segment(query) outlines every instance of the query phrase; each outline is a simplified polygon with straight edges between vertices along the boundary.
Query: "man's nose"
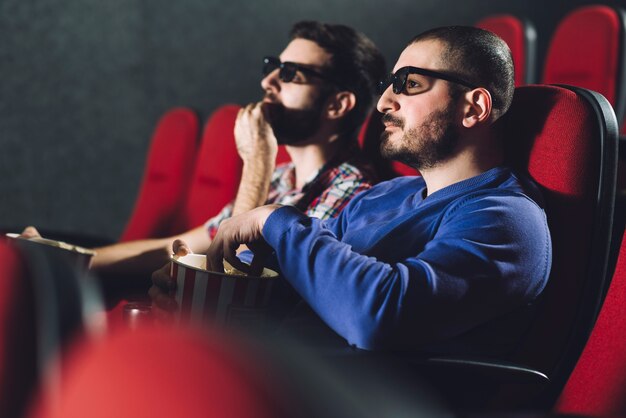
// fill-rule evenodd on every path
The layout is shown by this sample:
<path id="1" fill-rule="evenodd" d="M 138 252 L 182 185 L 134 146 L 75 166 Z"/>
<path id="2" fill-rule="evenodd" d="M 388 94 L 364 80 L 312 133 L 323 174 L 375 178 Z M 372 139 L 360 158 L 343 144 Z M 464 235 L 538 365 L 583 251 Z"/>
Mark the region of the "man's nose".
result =
<path id="1" fill-rule="evenodd" d="M 387 113 L 395 111 L 399 109 L 399 105 L 397 101 L 397 95 L 392 91 L 392 87 L 390 84 L 384 91 L 378 101 L 376 106 L 377 110 L 381 113 Z"/>
<path id="2" fill-rule="evenodd" d="M 280 90 L 280 81 L 278 75 L 280 70 L 277 68 L 266 75 L 261 81 L 261 85 L 264 91 L 272 91 L 276 92 Z"/>

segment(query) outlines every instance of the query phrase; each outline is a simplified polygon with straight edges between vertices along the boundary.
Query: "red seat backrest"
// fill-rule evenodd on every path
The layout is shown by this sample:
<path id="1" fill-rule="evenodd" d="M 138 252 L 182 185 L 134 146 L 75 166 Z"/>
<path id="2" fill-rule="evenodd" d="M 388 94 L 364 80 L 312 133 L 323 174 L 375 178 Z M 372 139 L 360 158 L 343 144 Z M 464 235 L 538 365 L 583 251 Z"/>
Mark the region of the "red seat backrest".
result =
<path id="1" fill-rule="evenodd" d="M 160 118 L 153 134 L 146 162 L 143 178 L 134 208 L 120 240 L 123 241 L 166 236 L 170 234 L 173 223 L 180 209 L 180 202 L 184 199 L 192 172 L 197 148 L 197 142 L 199 131 L 199 122 L 197 116 L 192 110 L 184 108 L 176 108 L 167 112 Z"/>
<path id="2" fill-rule="evenodd" d="M 532 83 L 534 82 L 534 76 L 536 37 L 536 33 L 533 26 L 528 21 L 523 21 L 513 15 L 503 14 L 501 15 L 488 16 L 476 23 L 476 27 L 487 30 L 494 33 L 503 39 L 507 44 L 511 50 L 515 71 L 515 85 L 519 86 Z"/>
<path id="3" fill-rule="evenodd" d="M 626 133 L 626 125 L 624 121 L 626 114 L 626 16 L 623 10 L 603 5 L 591 5 L 575 9 L 561 20 L 552 38 L 544 66 L 543 82 L 575 85 L 596 91 L 605 96 L 614 108 L 621 126 L 622 134 Z M 619 189 L 623 191 L 626 187 L 626 167 L 620 163 L 618 182 Z"/>
<path id="4" fill-rule="evenodd" d="M 625 19 L 622 11 L 605 5 L 592 5 L 579 8 L 571 12 L 560 21 L 550 43 L 548 52 L 544 65 L 543 82 L 574 85 L 596 91 L 605 96 L 614 107 L 619 121 L 624 117 L 626 94 L 624 75 L 626 55 L 624 51 L 624 31 Z"/>
<path id="5" fill-rule="evenodd" d="M 190 229 L 199 226 L 215 215 L 228 203 L 235 197 L 241 176 L 242 162 L 237 152 L 234 136 L 234 127 L 237 114 L 240 108 L 238 105 L 224 105 L 214 111 L 205 124 L 202 136 L 200 148 L 197 155 L 188 195 L 183 206 L 177 225 L 178 232 Z"/>
<path id="6" fill-rule="evenodd" d="M 626 390 L 626 237 L 623 237 L 619 256 L 614 274 L 600 313 L 587 344 L 555 407 L 555 412 L 588 416 L 624 416 L 626 412 L 626 398 L 624 394 Z"/>
<path id="7" fill-rule="evenodd" d="M 543 190 L 547 217 L 552 239 L 553 255 L 550 279 L 538 305 L 536 318 L 517 354 L 516 360 L 546 373 L 555 385 L 563 384 L 581 350 L 598 310 L 598 302 L 604 290 L 610 244 L 614 201 L 617 142 L 617 122 L 611 106 L 602 96 L 584 89 L 549 86 L 528 86 L 516 88 L 514 100 L 510 110 L 499 122 L 504 130 L 503 138 L 510 164 L 521 170 L 525 169 Z"/>

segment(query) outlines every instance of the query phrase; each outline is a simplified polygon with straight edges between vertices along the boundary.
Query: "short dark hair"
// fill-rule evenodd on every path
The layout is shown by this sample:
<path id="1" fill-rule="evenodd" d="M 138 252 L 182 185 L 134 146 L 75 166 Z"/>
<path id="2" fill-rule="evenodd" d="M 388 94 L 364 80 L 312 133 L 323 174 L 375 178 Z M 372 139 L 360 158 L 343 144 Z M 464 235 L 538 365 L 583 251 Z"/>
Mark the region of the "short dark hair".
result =
<path id="1" fill-rule="evenodd" d="M 385 76 L 386 66 L 384 57 L 372 41 L 363 34 L 345 25 L 321 23 L 314 21 L 302 21 L 293 25 L 289 35 L 291 39 L 306 39 L 314 42 L 331 55 L 331 60 L 326 70 L 339 85 L 345 89 L 354 93 L 356 97 L 356 105 L 343 120 L 342 134 L 355 139 L 359 129 L 371 110 L 379 81 Z"/>
<path id="2" fill-rule="evenodd" d="M 444 51 L 441 58 L 442 62 L 447 63 L 446 71 L 473 84 L 484 87 L 489 91 L 492 97 L 494 121 L 507 111 L 512 101 L 514 90 L 514 68 L 510 50 L 505 42 L 498 36 L 488 31 L 474 27 L 462 26 L 450 26 L 432 29 L 418 35 L 409 42 L 409 46 L 419 41 L 436 40 L 444 43 Z M 453 95 L 459 94 L 455 91 L 463 87 L 451 84 Z"/>

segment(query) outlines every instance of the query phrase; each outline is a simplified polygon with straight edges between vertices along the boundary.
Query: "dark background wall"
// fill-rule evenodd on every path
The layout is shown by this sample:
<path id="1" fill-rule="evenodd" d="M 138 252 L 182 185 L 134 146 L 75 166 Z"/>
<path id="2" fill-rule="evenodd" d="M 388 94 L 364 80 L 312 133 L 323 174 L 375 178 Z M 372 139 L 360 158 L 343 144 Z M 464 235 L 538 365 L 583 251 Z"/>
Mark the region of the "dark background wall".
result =
<path id="1" fill-rule="evenodd" d="M 368 34 L 385 54 L 391 67 L 407 40 L 423 30 L 436 26 L 452 24 L 472 24 L 484 16 L 495 13 L 511 13 L 533 21 L 538 33 L 538 55 L 540 64 L 556 22 L 570 10 L 590 1 L 514 0 L 391 0 L 379 1 L 337 0 L 275 0 L 271 1 L 221 0 L 51 0 L 3 0 L 0 4 L 0 228 L 17 230 L 28 224 L 70 233 L 94 234 L 114 239 L 119 236 L 130 213 L 141 178 L 146 150 L 154 123 L 163 112 L 174 106 L 189 106 L 199 110 L 204 118 L 216 106 L 227 102 L 244 103 L 259 99 L 259 62 L 262 55 L 279 53 L 286 43 L 289 28 L 296 20 L 311 19 L 350 25 Z M 626 1 L 606 1 L 605 4 L 626 6 Z"/>

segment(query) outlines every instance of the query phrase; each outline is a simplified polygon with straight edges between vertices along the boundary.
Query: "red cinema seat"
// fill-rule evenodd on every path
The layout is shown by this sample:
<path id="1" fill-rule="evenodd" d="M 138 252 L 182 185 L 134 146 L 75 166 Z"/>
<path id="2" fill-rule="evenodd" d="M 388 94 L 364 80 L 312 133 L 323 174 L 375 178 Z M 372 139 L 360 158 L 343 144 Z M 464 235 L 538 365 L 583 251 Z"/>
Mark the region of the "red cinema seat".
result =
<path id="1" fill-rule="evenodd" d="M 558 413 L 597 417 L 622 416 L 626 415 L 626 338 L 626 239 L 622 237 L 622 243 L 615 271 L 607 294 L 592 333 L 577 364 L 557 402 L 555 409 Z"/>
<path id="2" fill-rule="evenodd" d="M 268 379 L 262 380 L 256 369 L 263 361 L 253 362 L 256 358 L 252 352 L 244 356 L 239 348 L 225 340 L 221 333 L 197 332 L 161 327 L 150 327 L 134 330 L 122 329 L 109 335 L 102 341 L 85 342 L 77 346 L 70 354 L 56 398 L 45 392 L 30 416 L 40 418 L 107 417 L 128 418 L 149 417 L 224 418 L 278 418 L 286 416 L 274 402 L 269 393 L 269 387 L 273 382 Z"/>
<path id="3" fill-rule="evenodd" d="M 625 38 L 626 16 L 622 10 L 603 5 L 590 5 L 576 9 L 564 17 L 559 23 L 552 37 L 544 65 L 543 82 L 551 84 L 565 84 L 578 86 L 598 92 L 607 98 L 615 110 L 619 122 L 623 121 L 626 104 L 626 88 L 625 81 L 626 67 Z"/>
<path id="4" fill-rule="evenodd" d="M 526 308 L 531 321 L 523 320 L 518 331 L 524 330 L 512 351 L 499 356 L 442 356 L 429 358 L 427 364 L 437 372 L 437 377 L 457 407 L 484 410 L 527 408 L 549 409 L 554 403 L 580 355 L 593 326 L 610 276 L 608 269 L 611 243 L 617 160 L 617 122 L 614 111 L 606 99 L 597 93 L 579 87 L 532 85 L 517 87 L 511 109 L 498 121 L 509 165 L 530 175 L 542 189 L 553 248 L 552 268 L 547 286 L 537 302 Z"/>
<path id="5" fill-rule="evenodd" d="M 476 27 L 487 30 L 494 33 L 503 39 L 510 48 L 515 68 L 515 85 L 519 86 L 527 84 L 531 84 L 535 82 L 534 77 L 536 50 L 536 32 L 533 25 L 529 22 L 518 18 L 512 15 L 504 14 L 485 17 L 475 24 Z"/>
<path id="6" fill-rule="evenodd" d="M 177 222 L 179 231 L 189 230 L 202 224 L 215 215 L 228 203 L 235 198 L 241 175 L 242 162 L 237 152 L 234 136 L 235 121 L 240 107 L 236 105 L 224 105 L 214 111 L 205 124 L 202 136 L 200 148 L 197 156 L 188 194 Z"/>
<path id="7" fill-rule="evenodd" d="M 512 164 L 526 168 L 531 176 L 543 188 L 549 227 L 552 236 L 553 256 L 550 279 L 536 308 L 535 319 L 514 359 L 546 374 L 551 382 L 540 396 L 546 405 L 553 403 L 574 366 L 591 331 L 610 277 L 608 269 L 612 238 L 616 185 L 618 128 L 615 114 L 609 102 L 600 94 L 583 88 L 568 86 L 530 86 L 516 89 L 513 111 L 504 117 L 505 139 Z M 530 142 L 522 141 L 527 137 L 535 138 Z"/>
<path id="8" fill-rule="evenodd" d="M 622 134 L 626 133 L 624 121 L 626 117 L 626 14 L 623 9 L 602 5 L 591 5 L 575 9 L 563 18 L 558 25 L 551 41 L 545 62 L 543 79 L 545 83 L 554 83 L 575 85 L 596 91 L 605 96 L 614 108 Z M 620 148 L 621 159 L 618 169 L 618 197 L 619 217 L 623 219 L 626 205 L 626 143 L 622 136 Z"/>
<path id="9" fill-rule="evenodd" d="M 165 113 L 160 119 L 153 134 L 148 154 L 143 178 L 133 212 L 119 241 L 126 241 L 167 236 L 177 231 L 172 231 L 172 225 L 180 209 L 180 204 L 186 195 L 194 164 L 199 130 L 199 124 L 197 116 L 192 110 L 184 108 L 175 108 Z"/>

